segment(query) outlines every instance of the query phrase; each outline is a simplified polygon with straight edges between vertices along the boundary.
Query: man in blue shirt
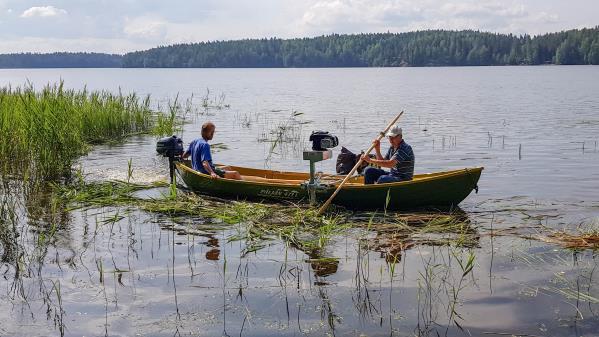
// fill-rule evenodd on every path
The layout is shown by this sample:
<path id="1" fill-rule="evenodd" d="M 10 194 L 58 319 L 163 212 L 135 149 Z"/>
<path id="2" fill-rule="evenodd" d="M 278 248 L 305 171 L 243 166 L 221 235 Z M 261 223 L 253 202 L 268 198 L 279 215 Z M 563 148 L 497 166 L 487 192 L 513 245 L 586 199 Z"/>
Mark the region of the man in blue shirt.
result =
<path id="1" fill-rule="evenodd" d="M 219 177 L 224 178 L 241 180 L 242 178 L 239 172 L 226 170 L 226 168 L 218 168 L 214 166 L 211 155 L 210 146 L 207 141 L 212 140 L 215 132 L 215 126 L 212 122 L 207 122 L 202 125 L 201 133 L 202 138 L 194 139 L 189 145 L 187 150 L 183 155 L 184 160 L 190 156 L 191 158 L 192 168 L 197 171 L 211 176 L 214 180 Z"/>
<path id="2" fill-rule="evenodd" d="M 361 156 L 363 160 L 369 163 L 377 166 L 391 169 L 390 172 L 374 167 L 367 167 L 364 173 L 364 178 L 365 184 L 369 184 L 378 183 L 378 184 L 413 180 L 415 157 L 412 148 L 402 139 L 402 130 L 397 124 L 386 134 L 391 145 L 386 155 L 383 157 L 380 150 L 380 141 L 375 141 L 376 160 L 365 155 Z"/>

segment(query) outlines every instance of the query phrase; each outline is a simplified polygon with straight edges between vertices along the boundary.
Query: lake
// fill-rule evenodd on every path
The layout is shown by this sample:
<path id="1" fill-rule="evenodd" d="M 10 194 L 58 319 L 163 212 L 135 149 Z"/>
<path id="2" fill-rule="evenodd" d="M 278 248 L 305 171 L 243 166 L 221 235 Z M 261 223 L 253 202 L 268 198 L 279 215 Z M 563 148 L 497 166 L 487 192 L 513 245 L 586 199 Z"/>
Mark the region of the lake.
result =
<path id="1" fill-rule="evenodd" d="M 384 68 L 329 69 L 40 69 L 0 70 L 0 86 L 33 84 L 36 88 L 63 80 L 65 87 L 151 95 L 153 108 L 164 111 L 175 102 L 180 104 L 179 116 L 186 121 L 181 135 L 186 143 L 199 136 L 201 123 L 211 120 L 217 127 L 213 143 L 222 143 L 213 155 L 217 162 L 250 167 L 303 171 L 309 168 L 300 155 L 312 130 L 327 130 L 339 136 L 340 144 L 355 152 L 369 148 L 370 142 L 399 111 L 406 111 L 399 123 L 416 156 L 416 174 L 484 165 L 478 193 L 473 193 L 459 206 L 474 234 L 469 244 L 442 243 L 445 233 L 419 233 L 405 242 L 398 259 L 389 263 L 388 255 L 398 237 L 380 227 L 336 233 L 317 255 L 273 237 L 248 254 L 248 242 L 233 239 L 243 226 L 195 219 L 173 219 L 133 209 L 106 208 L 71 211 L 67 226 L 38 265 L 36 276 L 15 277 L 15 267 L 3 260 L 0 336 L 43 336 L 60 334 L 56 322 L 59 315 L 65 335 L 154 336 L 190 335 L 291 336 L 388 336 L 487 335 L 592 336 L 599 328 L 596 258 L 594 251 L 563 249 L 546 232 L 577 231 L 582 227 L 599 230 L 599 66 L 542 66 L 526 67 Z M 99 145 L 79 161 L 89 180 L 127 179 L 127 160 L 132 160 L 134 180 L 142 183 L 167 179 L 167 163 L 155 155 L 155 136 L 135 136 L 120 144 Z M 333 174 L 334 159 L 319 164 L 316 169 Z M 472 256 L 474 266 L 471 273 L 462 277 L 464 264 Z M 32 249 L 28 228 L 22 235 L 23 248 Z M 117 214 L 120 218 L 106 226 L 106 217 Z M 108 270 L 100 283 L 99 263 Z M 56 301 L 56 282 L 60 282 L 61 300 Z"/>

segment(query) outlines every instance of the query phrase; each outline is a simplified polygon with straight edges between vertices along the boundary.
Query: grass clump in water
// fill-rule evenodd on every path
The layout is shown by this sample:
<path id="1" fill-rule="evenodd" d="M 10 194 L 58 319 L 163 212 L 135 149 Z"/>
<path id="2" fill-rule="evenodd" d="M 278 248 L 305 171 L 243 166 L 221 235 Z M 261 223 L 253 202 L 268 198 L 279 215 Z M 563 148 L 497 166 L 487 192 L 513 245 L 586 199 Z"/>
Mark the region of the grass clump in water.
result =
<path id="1" fill-rule="evenodd" d="M 73 161 L 78 157 L 88 152 L 91 145 L 119 140 L 129 135 L 147 132 L 151 130 L 155 117 L 149 106 L 149 96 L 142 100 L 134 94 L 127 95 L 93 91 L 89 92 L 85 89 L 77 91 L 65 89 L 62 83 L 48 86 L 37 92 L 31 85 L 23 87 L 0 87 L 0 157 L 2 161 L 2 173 L 41 179 L 50 179 L 59 177 L 70 172 Z"/>

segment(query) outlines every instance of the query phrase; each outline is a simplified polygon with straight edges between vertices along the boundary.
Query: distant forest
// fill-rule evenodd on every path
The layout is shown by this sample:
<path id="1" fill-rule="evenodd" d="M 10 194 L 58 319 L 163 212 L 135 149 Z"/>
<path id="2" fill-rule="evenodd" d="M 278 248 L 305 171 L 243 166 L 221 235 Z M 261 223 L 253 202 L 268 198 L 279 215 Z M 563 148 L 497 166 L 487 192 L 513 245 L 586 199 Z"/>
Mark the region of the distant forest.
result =
<path id="1" fill-rule="evenodd" d="M 0 68 L 113 68 L 122 66 L 122 55 L 107 54 L 99 53 L 74 53 L 60 52 L 58 53 L 50 53 L 46 54 L 34 53 L 6 54 L 0 54 Z"/>
<path id="2" fill-rule="evenodd" d="M 222 41 L 175 45 L 126 54 L 123 60 L 124 67 L 333 67 L 386 67 L 409 66 L 455 66 L 569 64 L 599 64 L 599 27 L 592 29 L 573 30 L 532 37 L 527 35 L 521 36 L 487 33 L 475 31 L 455 31 L 433 30 L 394 34 L 390 33 L 347 35 L 331 35 L 312 38 L 292 39 L 253 39 L 233 41 Z"/>
<path id="3" fill-rule="evenodd" d="M 256 68 L 279 67 L 387 67 L 410 66 L 477 66 L 500 65 L 581 64 L 599 64 L 599 27 L 573 30 L 536 36 L 488 33 L 470 30 L 460 31 L 434 30 L 403 33 L 387 33 L 344 35 L 336 34 L 311 38 L 285 39 L 272 38 L 206 42 L 166 46 L 120 55 L 73 53 L 0 55 L 0 68 L 27 67 L 103 67 L 166 68 L 228 68 L 247 67 Z"/>

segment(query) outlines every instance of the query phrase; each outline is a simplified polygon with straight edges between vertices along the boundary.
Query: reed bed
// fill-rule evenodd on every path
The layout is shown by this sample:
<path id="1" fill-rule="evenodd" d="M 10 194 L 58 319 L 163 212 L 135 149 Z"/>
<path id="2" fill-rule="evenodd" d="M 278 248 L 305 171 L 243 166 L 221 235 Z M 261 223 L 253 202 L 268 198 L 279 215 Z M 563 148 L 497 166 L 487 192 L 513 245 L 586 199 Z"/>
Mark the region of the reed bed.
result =
<path id="1" fill-rule="evenodd" d="M 135 94 L 126 95 L 109 93 L 105 91 L 71 90 L 65 89 L 62 83 L 47 86 L 38 92 L 30 85 L 22 87 L 0 87 L 0 156 L 2 163 L 0 169 L 3 174 L 17 174 L 19 178 L 26 177 L 44 180 L 60 177 L 69 172 L 74 160 L 89 151 L 91 145 L 116 141 L 133 134 L 150 132 L 155 120 L 155 115 L 149 107 L 149 97 L 141 99 Z"/>

